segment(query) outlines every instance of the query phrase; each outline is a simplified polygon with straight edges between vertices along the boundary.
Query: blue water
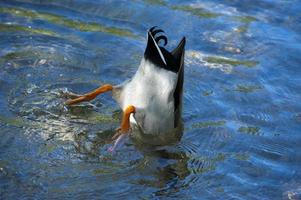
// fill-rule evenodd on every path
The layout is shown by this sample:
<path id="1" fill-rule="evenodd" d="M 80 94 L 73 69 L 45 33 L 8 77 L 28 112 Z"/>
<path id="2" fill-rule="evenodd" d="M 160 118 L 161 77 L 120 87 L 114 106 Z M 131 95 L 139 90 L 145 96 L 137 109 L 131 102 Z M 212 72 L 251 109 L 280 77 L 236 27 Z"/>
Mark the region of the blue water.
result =
<path id="1" fill-rule="evenodd" d="M 296 0 L 231 0 L 175 1 L 153 0 L 113 1 L 61 1 L 1 0 L 0 8 L 0 199 L 301 199 L 301 24 L 301 2 Z M 182 36 L 186 36 L 185 74 L 183 116 L 185 129 L 182 140 L 177 144 L 155 148 L 147 148 L 130 140 L 114 155 L 108 154 L 106 150 L 110 144 L 110 139 L 119 125 L 121 112 L 118 106 L 107 93 L 92 102 L 70 108 L 64 106 L 64 92 L 84 93 L 105 83 L 118 84 L 133 76 L 143 55 L 146 43 L 146 30 L 154 24 L 164 29 L 169 38 L 168 48 L 172 49 Z"/>

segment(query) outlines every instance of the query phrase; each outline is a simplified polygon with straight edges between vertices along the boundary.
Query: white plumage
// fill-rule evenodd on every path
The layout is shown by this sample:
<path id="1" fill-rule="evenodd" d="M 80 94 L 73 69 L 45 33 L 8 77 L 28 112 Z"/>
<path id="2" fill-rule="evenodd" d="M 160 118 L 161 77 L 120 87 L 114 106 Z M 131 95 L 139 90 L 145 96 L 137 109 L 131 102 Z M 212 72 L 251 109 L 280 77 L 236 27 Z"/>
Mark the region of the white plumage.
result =
<path id="1" fill-rule="evenodd" d="M 116 88 L 121 88 L 120 95 L 116 96 L 116 100 L 124 111 L 128 105 L 134 105 L 136 108 L 135 118 L 143 130 L 145 134 L 158 134 L 174 128 L 174 106 L 173 95 L 177 82 L 178 77 L 176 73 L 157 67 L 152 63 L 144 59 L 143 58 L 138 70 L 132 79 L 121 86 Z M 136 123 L 132 115 L 131 117 L 131 123 Z"/>
<path id="2" fill-rule="evenodd" d="M 128 133 L 131 128 L 138 131 L 133 134 L 136 138 L 142 139 L 148 143 L 157 144 L 161 144 L 168 140 L 166 136 L 174 137 L 179 135 L 178 133 L 182 126 L 181 122 L 182 100 L 184 72 L 184 56 L 185 38 L 183 38 L 177 47 L 173 51 L 169 52 L 163 47 L 158 45 L 161 39 L 167 44 L 167 38 L 163 35 L 155 36 L 159 33 L 165 32 L 153 26 L 147 33 L 147 44 L 144 56 L 136 73 L 131 80 L 129 80 L 118 86 L 114 86 L 107 84 L 87 94 L 78 96 L 74 99 L 67 101 L 66 104 L 71 105 L 84 101 L 90 101 L 103 92 L 112 91 L 114 99 L 118 102 L 123 111 L 123 117 L 121 127 L 116 135 L 121 137 L 115 141 L 120 141 L 120 138 L 124 138 L 124 134 Z"/>

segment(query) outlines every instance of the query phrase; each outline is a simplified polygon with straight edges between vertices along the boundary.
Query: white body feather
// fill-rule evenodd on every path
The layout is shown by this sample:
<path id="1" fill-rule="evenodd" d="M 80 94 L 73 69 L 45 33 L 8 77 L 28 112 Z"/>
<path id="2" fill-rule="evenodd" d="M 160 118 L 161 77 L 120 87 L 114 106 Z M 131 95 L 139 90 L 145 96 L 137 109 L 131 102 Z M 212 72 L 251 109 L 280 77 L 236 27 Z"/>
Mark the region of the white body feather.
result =
<path id="1" fill-rule="evenodd" d="M 121 91 L 116 99 L 119 103 L 122 109 L 125 110 L 127 106 L 132 105 L 136 107 L 136 112 L 135 117 L 145 134 L 159 134 L 170 131 L 174 128 L 174 99 L 173 95 L 177 82 L 177 74 L 173 72 L 157 67 L 143 58 L 138 70 L 132 79 L 121 86 Z M 130 119 L 131 123 L 136 123 L 132 115 Z"/>

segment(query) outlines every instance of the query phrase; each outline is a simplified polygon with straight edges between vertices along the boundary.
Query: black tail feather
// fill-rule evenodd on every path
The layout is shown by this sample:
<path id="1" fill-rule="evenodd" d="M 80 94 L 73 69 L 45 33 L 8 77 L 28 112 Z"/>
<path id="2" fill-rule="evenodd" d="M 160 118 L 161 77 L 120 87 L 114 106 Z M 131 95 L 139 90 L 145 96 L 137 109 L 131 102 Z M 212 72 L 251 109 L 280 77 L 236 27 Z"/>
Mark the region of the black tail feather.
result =
<path id="1" fill-rule="evenodd" d="M 168 42 L 168 40 L 166 36 L 162 34 L 158 35 L 160 36 L 155 36 L 159 33 L 164 33 L 164 31 L 160 29 L 156 29 L 157 27 L 155 26 L 151 28 L 150 28 L 148 32 L 148 37 L 147 46 L 144 55 L 145 59 L 146 59 L 153 63 L 157 66 L 176 73 L 179 72 L 180 66 L 180 62 L 181 52 L 183 51 L 185 44 L 185 39 L 184 37 L 178 46 L 178 47 L 174 49 L 171 53 L 168 51 L 163 47 L 159 45 L 160 40 L 164 40 L 164 46 L 166 46 Z"/>
<path id="2" fill-rule="evenodd" d="M 175 116 L 174 121 L 174 127 L 177 127 L 179 124 L 181 119 L 182 109 L 182 99 L 183 93 L 184 73 L 184 60 L 185 46 L 186 40 L 184 36 L 179 44 L 171 53 L 175 58 L 176 59 L 176 63 L 179 65 L 178 78 L 176 87 L 173 95 L 174 97 L 174 112 Z"/>

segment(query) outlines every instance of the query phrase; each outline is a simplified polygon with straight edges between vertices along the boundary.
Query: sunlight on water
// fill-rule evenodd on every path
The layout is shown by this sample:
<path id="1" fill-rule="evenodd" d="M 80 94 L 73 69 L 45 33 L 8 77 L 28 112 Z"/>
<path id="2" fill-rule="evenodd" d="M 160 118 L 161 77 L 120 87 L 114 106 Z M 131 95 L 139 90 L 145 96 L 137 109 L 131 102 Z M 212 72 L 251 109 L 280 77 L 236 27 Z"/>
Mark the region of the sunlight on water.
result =
<path id="1" fill-rule="evenodd" d="M 177 1 L 155 0 L 113 1 L 13 1 L 0 1 L 0 175 L 0 199 L 201 199 L 301 199 L 300 163 L 301 97 L 300 62 L 301 40 L 300 33 L 301 5 L 299 1 L 275 1 L 259 0 L 251 3 L 246 1 Z M 112 138 L 120 124 L 122 111 L 109 94 L 103 94 L 94 101 L 71 107 L 64 105 L 68 92 L 83 93 L 94 89 L 105 83 L 118 84 L 132 77 L 136 71 L 145 49 L 146 31 L 150 26 L 157 26 L 163 29 L 168 37 L 167 49 L 171 50 L 182 36 L 186 37 L 184 98 L 183 111 L 184 133 L 180 141 L 164 146 L 154 146 L 127 138 L 124 146 L 113 154 L 107 151 L 112 143 Z"/>
<path id="2" fill-rule="evenodd" d="M 210 68 L 215 68 L 219 69 L 224 72 L 229 73 L 233 72 L 233 67 L 240 66 L 247 67 L 251 68 L 257 66 L 258 62 L 250 60 L 239 60 L 223 57 L 214 56 L 208 55 L 204 55 L 203 53 L 196 51 L 187 51 L 186 54 L 186 62 L 189 64 L 202 66 L 206 66 Z"/>

